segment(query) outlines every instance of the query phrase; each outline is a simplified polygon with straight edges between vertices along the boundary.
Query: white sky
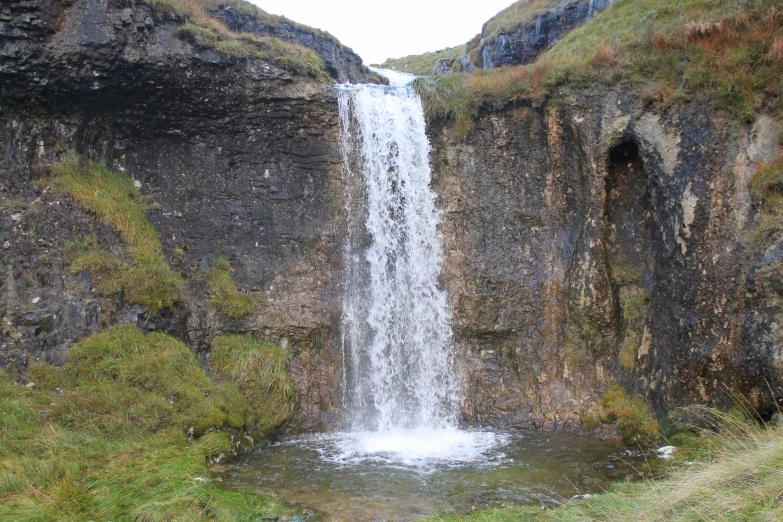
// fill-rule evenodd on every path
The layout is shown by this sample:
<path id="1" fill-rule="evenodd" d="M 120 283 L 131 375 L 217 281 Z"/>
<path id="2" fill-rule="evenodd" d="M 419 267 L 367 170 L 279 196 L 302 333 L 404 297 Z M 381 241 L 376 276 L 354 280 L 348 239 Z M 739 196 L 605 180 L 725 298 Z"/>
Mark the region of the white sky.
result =
<path id="1" fill-rule="evenodd" d="M 458 0 L 249 0 L 268 12 L 278 15 L 283 15 L 294 21 L 327 31 L 358 53 L 366 64 L 380 63 L 387 59 L 437 50 L 465 43 L 481 31 L 482 24 L 498 12 L 511 4 L 515 0 L 482 0 L 463 3 Z"/>

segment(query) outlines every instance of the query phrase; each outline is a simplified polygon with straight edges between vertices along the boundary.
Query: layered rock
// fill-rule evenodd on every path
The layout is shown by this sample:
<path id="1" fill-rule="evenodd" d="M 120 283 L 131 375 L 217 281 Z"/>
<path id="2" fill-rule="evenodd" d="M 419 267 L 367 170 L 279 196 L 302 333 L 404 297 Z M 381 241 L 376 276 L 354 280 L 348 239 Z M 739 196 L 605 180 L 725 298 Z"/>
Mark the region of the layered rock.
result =
<path id="1" fill-rule="evenodd" d="M 638 99 L 618 91 L 594 91 L 560 97 L 558 105 L 542 108 L 520 107 L 481 117 L 476 129 L 464 143 L 452 139 L 448 125 L 433 129 L 435 185 L 444 209 L 442 228 L 448 258 L 444 276 L 452 302 L 456 338 L 463 355 L 467 391 L 466 418 L 498 425 L 570 430 L 579 425 L 579 418 L 612 382 L 644 394 L 660 412 L 690 403 L 731 403 L 743 395 L 762 413 L 777 409 L 772 395 L 782 396 L 781 342 L 778 336 L 780 245 L 760 253 L 748 238 L 754 219 L 748 188 L 749 178 L 757 166 L 776 157 L 780 128 L 766 117 L 747 130 L 695 103 L 676 111 L 658 112 L 646 109 Z"/>
<path id="2" fill-rule="evenodd" d="M 0 42 L 0 189 L 4 203 L 0 264 L 3 268 L 3 360 L 24 366 L 25 357 L 37 357 L 62 364 L 70 344 L 112 322 L 131 322 L 145 328 L 165 330 L 188 342 L 207 365 L 212 338 L 226 332 L 252 333 L 287 347 L 301 406 L 294 430 L 333 427 L 336 421 L 337 330 L 340 310 L 338 298 L 342 199 L 340 142 L 336 98 L 328 85 L 253 59 L 229 59 L 211 49 L 197 48 L 175 35 L 179 22 L 157 20 L 146 5 L 88 0 L 65 3 L 30 0 L 0 7 L 3 38 Z M 141 308 L 94 297 L 88 273 L 72 274 L 62 263 L 62 249 L 68 242 L 92 235 L 113 252 L 123 248 L 118 236 L 48 187 L 47 172 L 70 149 L 129 174 L 137 182 L 150 205 L 149 218 L 162 239 L 169 262 L 188 281 L 185 301 L 155 316 Z M 230 320 L 216 312 L 204 290 L 203 275 L 214 259 L 223 257 L 231 261 L 239 288 L 252 293 L 258 303 L 253 314 L 242 320 Z"/>

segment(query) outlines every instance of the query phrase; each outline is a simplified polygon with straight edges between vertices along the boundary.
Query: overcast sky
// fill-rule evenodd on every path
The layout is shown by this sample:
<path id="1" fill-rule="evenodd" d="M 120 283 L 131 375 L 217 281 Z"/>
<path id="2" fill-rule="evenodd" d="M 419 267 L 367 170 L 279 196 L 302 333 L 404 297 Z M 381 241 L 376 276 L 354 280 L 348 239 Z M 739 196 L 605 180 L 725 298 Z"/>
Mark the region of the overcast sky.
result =
<path id="1" fill-rule="evenodd" d="M 432 51 L 465 43 L 480 31 L 483 23 L 504 8 L 511 4 L 514 0 L 482 0 L 464 3 L 452 0 L 390 0 L 249 0 L 264 10 L 316 28 L 326 30 L 359 54 L 367 64 L 380 63 L 386 59 Z"/>

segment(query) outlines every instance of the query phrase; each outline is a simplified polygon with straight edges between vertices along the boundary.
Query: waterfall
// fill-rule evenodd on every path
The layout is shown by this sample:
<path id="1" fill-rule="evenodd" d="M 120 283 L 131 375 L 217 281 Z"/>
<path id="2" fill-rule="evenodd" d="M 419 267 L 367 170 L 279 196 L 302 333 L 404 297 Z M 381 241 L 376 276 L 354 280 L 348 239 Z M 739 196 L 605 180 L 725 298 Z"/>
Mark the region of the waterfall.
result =
<path id="1" fill-rule="evenodd" d="M 437 228 L 439 216 L 430 182 L 429 147 L 421 103 L 413 89 L 403 85 L 413 77 L 396 73 L 390 77 L 395 86 L 359 85 L 341 85 L 338 89 L 342 131 L 348 223 L 348 237 L 345 248 L 345 288 L 343 310 L 345 425 L 352 431 L 379 431 L 456 428 L 459 405 L 458 383 L 454 369 L 451 340 L 450 315 L 445 291 L 438 282 L 443 258 L 441 243 Z"/>

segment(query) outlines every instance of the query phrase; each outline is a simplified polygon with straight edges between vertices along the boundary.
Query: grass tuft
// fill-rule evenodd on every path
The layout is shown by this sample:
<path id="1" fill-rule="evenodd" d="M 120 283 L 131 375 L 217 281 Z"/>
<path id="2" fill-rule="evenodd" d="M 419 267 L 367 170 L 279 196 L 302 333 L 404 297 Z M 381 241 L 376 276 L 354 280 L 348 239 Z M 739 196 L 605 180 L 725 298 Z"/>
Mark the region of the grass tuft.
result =
<path id="1" fill-rule="evenodd" d="M 223 314 L 234 319 L 240 319 L 250 314 L 254 307 L 254 301 L 251 295 L 240 293 L 231 274 L 231 267 L 227 260 L 221 258 L 215 261 L 210 268 L 207 274 L 207 290 L 213 294 L 211 301 L 216 308 Z"/>
<path id="2" fill-rule="evenodd" d="M 601 424 L 616 424 L 625 444 L 640 444 L 648 446 L 658 441 L 660 437 L 660 429 L 657 421 L 652 415 L 647 405 L 641 397 L 627 395 L 620 385 L 614 385 L 607 389 L 598 405 L 581 420 L 586 429 L 592 429 Z"/>
<path id="3" fill-rule="evenodd" d="M 243 394 L 250 407 L 249 417 L 254 433 L 269 434 L 279 430 L 292 416 L 295 403 L 295 391 L 286 370 L 286 354 L 282 349 L 271 343 L 261 343 L 248 336 L 231 335 L 217 337 L 213 344 L 211 362 L 217 375 L 235 384 Z"/>
<path id="4" fill-rule="evenodd" d="M 64 258 L 73 273 L 85 270 L 92 274 L 97 293 L 105 297 L 122 291 L 124 300 L 132 304 L 141 304 L 153 312 L 170 307 L 181 297 L 182 282 L 178 275 L 170 270 L 162 254 L 162 247 L 157 233 L 146 217 L 146 208 L 141 199 L 141 195 L 130 177 L 110 170 L 104 165 L 89 161 L 73 153 L 54 166 L 52 184 L 56 191 L 70 195 L 80 206 L 96 216 L 98 220 L 114 229 L 128 246 L 129 263 L 102 248 L 94 237 L 70 243 L 65 247 Z"/>

